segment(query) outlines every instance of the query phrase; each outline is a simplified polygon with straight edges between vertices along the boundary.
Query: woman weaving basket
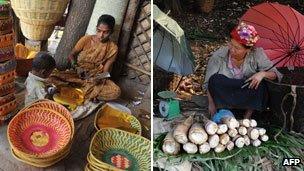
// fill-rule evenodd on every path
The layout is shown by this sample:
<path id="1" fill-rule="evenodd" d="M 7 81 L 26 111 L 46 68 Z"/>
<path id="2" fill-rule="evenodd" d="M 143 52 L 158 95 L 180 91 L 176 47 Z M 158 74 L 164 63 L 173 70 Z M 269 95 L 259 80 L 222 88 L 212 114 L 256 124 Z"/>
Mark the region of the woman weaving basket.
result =
<path id="1" fill-rule="evenodd" d="M 237 27 L 232 30 L 231 34 L 231 40 L 228 45 L 228 47 L 223 47 L 214 52 L 208 63 L 205 81 L 205 85 L 207 86 L 207 90 L 209 105 L 209 112 L 211 115 L 215 114 L 217 109 L 225 108 L 232 109 L 241 109 L 245 110 L 244 118 L 250 118 L 254 110 L 263 111 L 266 107 L 267 97 L 266 86 L 262 80 L 265 78 L 272 80 L 276 79 L 281 80 L 282 76 L 275 67 L 274 69 L 272 62 L 267 57 L 263 49 L 254 46 L 258 39 L 258 35 L 254 27 L 243 22 L 241 22 Z"/>
<path id="2" fill-rule="evenodd" d="M 102 15 L 98 20 L 97 27 L 97 31 L 96 35 L 88 35 L 84 36 L 79 40 L 69 56 L 69 60 L 71 65 L 75 70 L 66 71 L 62 72 L 54 72 L 52 75 L 51 80 L 56 83 L 59 80 L 68 82 L 81 84 L 83 90 L 85 94 L 85 99 L 96 100 L 106 100 L 104 101 L 113 100 L 118 98 L 121 92 L 119 87 L 115 83 L 108 79 L 98 77 L 99 74 L 107 72 L 110 72 L 112 65 L 116 58 L 118 50 L 117 45 L 113 42 L 108 39 L 113 32 L 115 23 L 115 19 L 109 15 Z"/>

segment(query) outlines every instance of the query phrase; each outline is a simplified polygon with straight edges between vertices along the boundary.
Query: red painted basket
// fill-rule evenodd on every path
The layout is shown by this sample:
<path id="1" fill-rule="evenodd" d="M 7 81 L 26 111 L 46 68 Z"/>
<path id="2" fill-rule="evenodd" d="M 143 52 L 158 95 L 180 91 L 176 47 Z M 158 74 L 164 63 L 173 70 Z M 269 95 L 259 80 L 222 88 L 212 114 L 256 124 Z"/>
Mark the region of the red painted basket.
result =
<path id="1" fill-rule="evenodd" d="M 4 96 L 8 94 L 16 92 L 15 91 L 15 83 L 13 82 L 9 82 L 9 83 L 1 85 L 0 83 L 0 96 Z"/>
<path id="2" fill-rule="evenodd" d="M 57 154 L 66 149 L 66 148 L 70 143 L 72 130 L 70 125 L 68 121 L 65 117 L 58 113 L 52 110 L 37 108 L 32 108 L 30 109 L 22 110 L 12 119 L 8 126 L 7 134 L 10 145 L 13 150 L 26 156 L 29 158 L 44 158 L 51 157 Z"/>
<path id="3" fill-rule="evenodd" d="M 33 103 L 24 109 L 33 108 L 41 108 L 53 110 L 59 113 L 66 118 L 69 122 L 71 126 L 72 130 L 71 140 L 73 138 L 74 130 L 74 122 L 71 113 L 65 107 L 60 104 L 53 101 L 46 99 L 42 99 L 44 100 L 39 100 Z"/>

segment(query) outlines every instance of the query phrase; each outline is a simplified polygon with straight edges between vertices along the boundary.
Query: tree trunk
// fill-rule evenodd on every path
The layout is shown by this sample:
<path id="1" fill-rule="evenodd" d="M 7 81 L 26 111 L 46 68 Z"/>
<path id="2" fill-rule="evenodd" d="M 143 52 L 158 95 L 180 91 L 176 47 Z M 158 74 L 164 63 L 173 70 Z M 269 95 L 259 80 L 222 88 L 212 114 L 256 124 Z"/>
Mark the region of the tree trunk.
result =
<path id="1" fill-rule="evenodd" d="M 68 14 L 64 32 L 55 54 L 55 58 L 57 65 L 58 69 L 63 69 L 67 68 L 67 58 L 69 54 L 79 39 L 85 34 L 95 3 L 96 0 L 71 0 L 70 3 L 69 8 L 69 12 Z"/>

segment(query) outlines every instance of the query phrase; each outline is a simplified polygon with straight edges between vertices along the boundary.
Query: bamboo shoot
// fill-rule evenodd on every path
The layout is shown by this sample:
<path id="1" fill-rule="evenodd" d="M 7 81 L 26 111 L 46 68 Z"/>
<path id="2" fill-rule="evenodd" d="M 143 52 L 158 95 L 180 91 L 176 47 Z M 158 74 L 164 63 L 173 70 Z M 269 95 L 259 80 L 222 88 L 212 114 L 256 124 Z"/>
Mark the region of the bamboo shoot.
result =
<path id="1" fill-rule="evenodd" d="M 217 134 L 209 136 L 208 143 L 209 141 L 210 148 L 215 148 L 219 143 L 219 136 Z"/>
<path id="2" fill-rule="evenodd" d="M 228 126 L 225 124 L 218 124 L 218 129 L 216 133 L 219 134 L 223 134 L 227 132 L 228 130 Z"/>
<path id="3" fill-rule="evenodd" d="M 166 136 L 163 143 L 162 148 L 163 152 L 170 155 L 174 155 L 178 154 L 178 153 L 180 150 L 180 144 L 178 142 L 177 143 L 173 137 L 173 133 L 171 132 L 169 132 Z"/>
<path id="4" fill-rule="evenodd" d="M 202 154 L 208 153 L 210 150 L 211 149 L 209 144 L 210 143 L 207 142 L 203 143 L 203 144 L 199 146 L 199 153 Z"/>
<path id="5" fill-rule="evenodd" d="M 188 142 L 189 143 L 185 143 L 183 146 L 183 149 L 189 154 L 195 154 L 198 150 L 198 149 L 197 145 L 196 145 L 192 143 Z"/>
<path id="6" fill-rule="evenodd" d="M 225 133 L 225 134 L 220 135 L 219 139 L 220 137 L 220 142 L 222 145 L 226 145 L 230 140 L 230 139 L 229 135 Z"/>
<path id="7" fill-rule="evenodd" d="M 189 139 L 192 143 L 200 145 L 201 144 L 202 144 L 208 140 L 208 136 L 203 127 L 201 123 L 194 123 L 191 127 L 189 131 Z"/>
<path id="8" fill-rule="evenodd" d="M 187 134 L 189 129 L 193 122 L 193 116 L 189 116 L 183 123 L 178 124 L 176 128 L 175 128 L 173 132 L 173 136 L 178 143 L 184 144 L 188 142 Z"/>

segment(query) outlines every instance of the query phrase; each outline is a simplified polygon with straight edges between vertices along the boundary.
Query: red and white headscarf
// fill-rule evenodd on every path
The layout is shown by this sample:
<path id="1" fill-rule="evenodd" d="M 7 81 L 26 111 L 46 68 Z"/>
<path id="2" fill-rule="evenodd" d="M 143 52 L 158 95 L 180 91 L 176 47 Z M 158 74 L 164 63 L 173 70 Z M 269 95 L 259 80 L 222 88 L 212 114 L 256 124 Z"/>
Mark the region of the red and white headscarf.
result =
<path id="1" fill-rule="evenodd" d="M 233 39 L 242 44 L 246 46 L 254 46 L 258 40 L 259 38 L 258 34 L 254 27 L 251 25 L 249 25 L 244 22 L 240 22 L 238 26 L 233 29 L 230 34 Z"/>

